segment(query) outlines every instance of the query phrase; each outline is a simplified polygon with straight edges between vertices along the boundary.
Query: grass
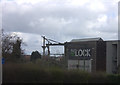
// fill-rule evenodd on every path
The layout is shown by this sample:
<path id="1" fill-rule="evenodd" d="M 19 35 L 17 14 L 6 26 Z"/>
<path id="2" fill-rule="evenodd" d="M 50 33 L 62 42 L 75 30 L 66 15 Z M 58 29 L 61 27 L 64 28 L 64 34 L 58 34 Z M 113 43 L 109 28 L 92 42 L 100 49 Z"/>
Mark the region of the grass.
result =
<path id="1" fill-rule="evenodd" d="M 40 59 L 39 62 L 34 63 L 30 62 L 26 63 L 9 63 L 3 64 L 3 83 L 9 83 L 13 82 L 18 83 L 119 83 L 120 81 L 120 75 L 116 75 L 108 74 L 110 75 L 101 72 L 97 73 L 88 73 L 83 71 L 77 70 L 69 70 L 59 67 L 61 66 L 49 65 L 48 67 L 48 64 L 44 64 L 45 62 L 43 63 Z"/>

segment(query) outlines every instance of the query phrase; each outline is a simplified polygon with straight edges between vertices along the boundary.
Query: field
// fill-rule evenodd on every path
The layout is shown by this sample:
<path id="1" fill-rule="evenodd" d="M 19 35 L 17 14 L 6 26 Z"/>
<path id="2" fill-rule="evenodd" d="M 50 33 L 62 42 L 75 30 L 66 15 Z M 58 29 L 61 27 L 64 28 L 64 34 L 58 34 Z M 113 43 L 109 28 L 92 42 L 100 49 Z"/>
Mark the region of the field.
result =
<path id="1" fill-rule="evenodd" d="M 116 75 L 101 73 L 103 72 L 93 73 L 88 73 L 83 71 L 77 70 L 68 70 L 65 68 L 59 67 L 61 66 L 53 65 L 48 65 L 51 64 L 46 62 L 46 64 L 41 60 L 39 59 L 36 63 L 32 62 L 22 63 L 14 63 L 10 62 L 3 64 L 3 83 L 120 83 L 120 75 Z"/>

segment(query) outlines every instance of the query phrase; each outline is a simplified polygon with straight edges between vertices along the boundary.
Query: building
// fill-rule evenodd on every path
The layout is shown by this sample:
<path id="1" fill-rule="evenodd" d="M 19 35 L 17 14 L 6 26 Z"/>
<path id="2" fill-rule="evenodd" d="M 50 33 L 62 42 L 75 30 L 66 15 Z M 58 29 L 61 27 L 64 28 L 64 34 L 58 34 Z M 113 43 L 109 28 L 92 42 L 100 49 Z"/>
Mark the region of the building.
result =
<path id="1" fill-rule="evenodd" d="M 109 73 L 117 73 L 119 69 L 118 69 L 120 61 L 120 47 L 118 47 L 119 45 L 118 44 L 118 40 L 114 40 L 112 41 L 106 41 L 106 72 Z"/>
<path id="2" fill-rule="evenodd" d="M 72 41 L 65 43 L 65 58 L 68 69 L 77 69 L 84 70 L 90 72 L 96 72 L 100 71 L 110 73 L 117 73 L 118 68 L 119 64 L 119 59 L 118 55 L 119 57 L 118 51 L 120 51 L 117 44 L 118 44 L 117 41 L 105 41 L 101 38 L 89 38 L 87 39 L 73 39 Z"/>

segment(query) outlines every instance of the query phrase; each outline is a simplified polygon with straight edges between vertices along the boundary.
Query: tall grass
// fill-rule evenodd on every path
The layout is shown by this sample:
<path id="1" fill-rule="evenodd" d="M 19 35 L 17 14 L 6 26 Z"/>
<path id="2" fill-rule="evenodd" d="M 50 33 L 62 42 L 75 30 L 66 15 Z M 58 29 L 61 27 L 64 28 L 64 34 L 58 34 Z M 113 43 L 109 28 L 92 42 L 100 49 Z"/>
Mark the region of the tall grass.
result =
<path id="1" fill-rule="evenodd" d="M 48 65 L 47 63 L 45 64 L 42 62 L 37 62 L 35 63 L 29 62 L 27 63 L 9 63 L 3 64 L 3 83 L 8 83 L 12 82 L 19 83 L 119 83 L 120 81 L 120 75 L 108 75 L 104 73 L 101 72 L 97 73 L 88 73 L 83 71 L 77 70 L 68 70 L 55 65 Z"/>

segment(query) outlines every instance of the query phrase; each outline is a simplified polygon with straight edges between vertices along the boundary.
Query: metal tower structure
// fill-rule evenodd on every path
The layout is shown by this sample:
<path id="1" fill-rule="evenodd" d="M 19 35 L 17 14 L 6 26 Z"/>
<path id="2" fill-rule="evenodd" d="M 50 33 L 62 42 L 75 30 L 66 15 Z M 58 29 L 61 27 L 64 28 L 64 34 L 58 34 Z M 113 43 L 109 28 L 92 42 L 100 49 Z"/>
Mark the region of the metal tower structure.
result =
<path id="1" fill-rule="evenodd" d="M 48 51 L 48 56 L 50 56 L 50 50 L 49 46 L 64 46 L 64 43 L 61 43 L 57 41 L 51 39 L 47 39 L 45 36 L 41 36 L 43 39 L 43 47 L 42 45 L 43 51 L 43 56 L 45 56 L 45 50 L 47 47 Z M 47 44 L 46 42 L 47 40 Z"/>

